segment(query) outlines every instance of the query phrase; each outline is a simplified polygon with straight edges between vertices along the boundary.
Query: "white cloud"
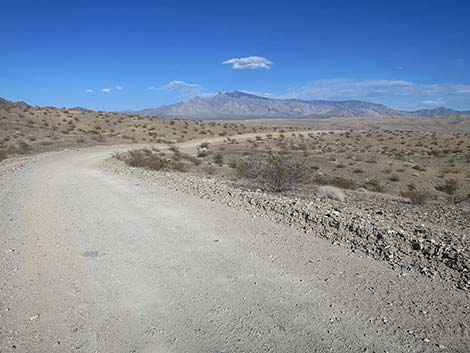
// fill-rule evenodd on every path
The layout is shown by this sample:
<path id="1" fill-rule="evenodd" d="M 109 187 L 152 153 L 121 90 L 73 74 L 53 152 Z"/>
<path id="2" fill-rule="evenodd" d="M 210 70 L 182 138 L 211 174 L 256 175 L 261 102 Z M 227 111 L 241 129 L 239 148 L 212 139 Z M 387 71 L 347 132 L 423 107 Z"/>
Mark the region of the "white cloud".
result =
<path id="1" fill-rule="evenodd" d="M 202 89 L 202 86 L 198 84 L 184 82 L 184 81 L 175 80 L 169 82 L 161 87 L 161 89 L 174 91 L 175 90 L 198 90 Z"/>
<path id="2" fill-rule="evenodd" d="M 120 91 L 121 91 L 125 88 L 124 87 L 120 85 L 116 85 L 115 88 L 115 90 Z"/>
<path id="3" fill-rule="evenodd" d="M 87 89 L 86 88 L 85 93 L 92 93 L 95 91 L 92 89 Z"/>
<path id="4" fill-rule="evenodd" d="M 184 81 L 178 80 L 173 80 L 161 86 L 150 86 L 146 89 L 151 90 L 158 90 L 169 91 L 177 93 L 179 98 L 189 98 L 197 96 L 204 96 L 203 88 L 201 85 L 193 83 L 188 83 Z"/>
<path id="5" fill-rule="evenodd" d="M 106 93 L 110 93 L 112 90 L 112 88 L 103 88 L 102 87 L 101 92 Z"/>
<path id="6" fill-rule="evenodd" d="M 243 70 L 252 69 L 250 70 L 259 69 L 269 69 L 273 63 L 269 60 L 263 57 L 255 56 L 251 56 L 247 57 L 239 58 L 234 58 L 224 61 L 223 64 L 227 64 L 232 65 L 232 68 L 238 70 Z"/>
<path id="7" fill-rule="evenodd" d="M 426 105 L 437 106 L 445 104 L 446 102 L 445 100 L 441 99 L 437 98 L 439 99 L 434 99 L 424 100 L 420 103 L 422 103 Z"/>

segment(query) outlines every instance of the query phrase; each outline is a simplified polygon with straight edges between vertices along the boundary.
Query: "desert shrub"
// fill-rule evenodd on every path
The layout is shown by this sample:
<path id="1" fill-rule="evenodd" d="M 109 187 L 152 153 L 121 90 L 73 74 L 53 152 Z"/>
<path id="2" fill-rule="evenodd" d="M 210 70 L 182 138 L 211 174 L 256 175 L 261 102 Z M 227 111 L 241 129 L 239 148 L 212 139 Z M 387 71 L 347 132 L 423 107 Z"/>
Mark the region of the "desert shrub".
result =
<path id="1" fill-rule="evenodd" d="M 177 146 L 173 144 L 169 144 L 169 145 L 168 149 L 175 154 L 180 154 L 180 152 Z"/>
<path id="2" fill-rule="evenodd" d="M 264 189 L 275 192 L 282 192 L 290 190 L 305 180 L 306 172 L 307 169 L 304 163 L 290 160 L 289 158 L 280 154 L 272 154 L 272 152 L 264 162 L 257 166 L 257 181 Z"/>
<path id="3" fill-rule="evenodd" d="M 292 189 L 305 180 L 307 169 L 304 163 L 290 160 L 289 158 L 281 154 L 270 153 L 264 160 L 255 162 L 246 160 L 237 161 L 235 167 L 240 177 L 254 179 L 261 188 L 268 191 L 277 192 L 284 192 Z"/>
<path id="4" fill-rule="evenodd" d="M 456 180 L 454 179 L 448 179 L 442 184 L 435 187 L 436 189 L 437 190 L 446 193 L 450 195 L 454 194 L 456 192 L 458 188 L 458 184 Z"/>
<path id="5" fill-rule="evenodd" d="M 21 154 L 28 153 L 30 150 L 31 152 L 31 146 L 24 141 L 19 141 L 18 144 L 17 152 Z"/>
<path id="6" fill-rule="evenodd" d="M 96 135 L 91 136 L 91 140 L 92 140 L 99 143 L 105 142 L 105 140 L 104 136 L 100 134 L 96 134 Z"/>
<path id="7" fill-rule="evenodd" d="M 211 175 L 215 175 L 217 171 L 215 167 L 212 165 L 208 165 L 210 164 L 206 165 L 202 168 L 202 169 L 205 174 Z"/>
<path id="8" fill-rule="evenodd" d="M 430 193 L 425 191 L 421 191 L 409 188 L 408 190 L 404 190 L 400 192 L 400 196 L 408 198 L 411 202 L 413 204 L 418 205 L 422 205 L 428 202 L 431 198 L 431 197 Z"/>
<path id="9" fill-rule="evenodd" d="M 255 178 L 256 176 L 256 170 L 252 161 L 248 160 L 235 160 L 231 161 L 231 163 L 236 170 L 237 172 L 238 177 L 247 178 Z"/>
<path id="10" fill-rule="evenodd" d="M 388 179 L 393 182 L 397 182 L 400 181 L 400 177 L 397 175 L 395 174 L 393 175 Z"/>
<path id="11" fill-rule="evenodd" d="M 345 195 L 343 191 L 337 187 L 325 185 L 326 186 L 320 186 L 318 189 L 318 193 L 317 193 L 320 198 L 327 198 L 343 202 L 345 198 Z"/>
<path id="12" fill-rule="evenodd" d="M 181 161 L 170 161 L 169 168 L 170 169 L 181 172 L 186 172 L 189 170 L 189 166 L 185 163 Z"/>
<path id="13" fill-rule="evenodd" d="M 235 169 L 237 166 L 237 160 L 232 159 L 230 160 L 229 160 L 227 164 L 229 167 L 230 168 Z"/>
<path id="14" fill-rule="evenodd" d="M 198 158 L 189 154 L 185 153 L 180 153 L 180 158 L 184 159 L 189 161 L 195 165 L 198 166 L 202 163 L 201 159 Z M 158 152 L 157 150 L 156 152 Z"/>
<path id="15" fill-rule="evenodd" d="M 344 189 L 355 189 L 357 188 L 357 184 L 354 180 L 346 178 L 340 177 L 318 176 L 316 176 L 313 180 L 314 183 L 321 185 L 326 185 L 335 186 Z"/>
<path id="16" fill-rule="evenodd" d="M 169 160 L 161 158 L 154 154 L 149 150 L 141 149 L 143 150 L 132 150 L 126 153 L 115 154 L 115 158 L 122 160 L 128 165 L 132 167 L 140 167 L 148 169 L 156 170 L 160 170 L 168 166 Z"/>
<path id="17" fill-rule="evenodd" d="M 384 187 L 379 180 L 375 179 L 370 179 L 372 180 L 366 181 L 362 186 L 368 190 L 376 192 L 383 192 L 385 188 Z"/>
<path id="18" fill-rule="evenodd" d="M 222 166 L 224 161 L 223 159 L 223 155 L 220 153 L 216 153 L 218 154 L 215 154 L 213 158 L 214 162 L 215 163 L 220 166 Z"/>
<path id="19" fill-rule="evenodd" d="M 7 159 L 7 154 L 6 150 L 2 149 L 0 149 L 0 163 L 3 160 Z"/>
<path id="20" fill-rule="evenodd" d="M 463 195 L 449 195 L 447 199 L 448 202 L 453 204 L 470 203 L 470 192 L 469 194 Z"/>
<path id="21" fill-rule="evenodd" d="M 162 169 L 173 170 L 183 172 L 188 171 L 189 167 L 187 164 L 180 160 L 168 159 L 162 157 L 150 150 L 146 149 L 141 149 L 139 150 L 132 150 L 128 152 L 124 153 L 117 153 L 113 156 L 117 159 L 122 160 L 128 165 L 132 167 L 138 167 L 147 169 L 152 170 L 164 170 Z"/>
<path id="22" fill-rule="evenodd" d="M 205 150 L 199 150 L 197 153 L 197 157 L 202 158 L 203 158 L 209 155 L 209 151 Z"/>
<path id="23" fill-rule="evenodd" d="M 416 165 L 411 168 L 414 169 L 418 171 L 426 171 L 426 168 L 422 166 L 418 165 Z"/>

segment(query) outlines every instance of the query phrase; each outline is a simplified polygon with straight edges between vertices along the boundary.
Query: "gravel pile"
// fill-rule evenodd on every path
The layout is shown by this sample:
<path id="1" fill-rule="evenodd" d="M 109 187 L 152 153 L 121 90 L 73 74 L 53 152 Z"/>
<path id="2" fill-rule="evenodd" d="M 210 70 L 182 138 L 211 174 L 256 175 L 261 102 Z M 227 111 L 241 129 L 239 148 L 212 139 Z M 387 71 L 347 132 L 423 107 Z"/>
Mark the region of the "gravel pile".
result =
<path id="1" fill-rule="evenodd" d="M 404 272 L 414 270 L 428 277 L 439 276 L 443 279 L 466 291 L 470 290 L 470 250 L 468 237 L 464 234 L 459 234 L 454 231 L 422 224 L 417 217 L 410 218 L 397 215 L 394 211 L 372 208 L 365 210 L 348 204 L 348 199 L 344 203 L 327 199 L 308 200 L 271 194 L 260 191 L 241 188 L 226 179 L 215 177 L 197 176 L 179 173 L 160 171 L 152 171 L 128 167 L 123 163 L 112 159 L 105 162 L 105 168 L 115 173 L 135 176 L 151 184 L 155 184 L 227 205 L 246 212 L 251 216 L 268 218 L 276 222 L 281 222 L 304 231 L 330 240 L 335 244 L 348 247 L 354 252 L 362 252 L 380 260 L 386 261 L 395 268 Z"/>

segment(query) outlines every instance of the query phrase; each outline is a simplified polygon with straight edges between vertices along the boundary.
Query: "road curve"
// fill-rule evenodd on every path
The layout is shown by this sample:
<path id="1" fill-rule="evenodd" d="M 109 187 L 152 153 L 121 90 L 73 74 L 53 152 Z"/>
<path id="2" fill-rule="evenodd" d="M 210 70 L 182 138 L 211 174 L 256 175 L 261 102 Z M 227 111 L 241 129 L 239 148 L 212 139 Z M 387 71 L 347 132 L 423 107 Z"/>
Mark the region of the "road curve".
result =
<path id="1" fill-rule="evenodd" d="M 468 298 L 464 293 L 412 273 L 405 276 L 381 263 L 349 252 L 314 236 L 304 234 L 282 225 L 255 218 L 222 205 L 157 187 L 150 189 L 135 178 L 107 174 L 99 165 L 114 149 L 101 147 L 79 151 L 68 151 L 46 154 L 24 162 L 22 167 L 0 175 L 1 275 L 0 308 L 0 352 L 42 353 L 75 352 L 123 353 L 198 352 L 429 352 L 437 351 L 464 352 L 468 346 Z"/>

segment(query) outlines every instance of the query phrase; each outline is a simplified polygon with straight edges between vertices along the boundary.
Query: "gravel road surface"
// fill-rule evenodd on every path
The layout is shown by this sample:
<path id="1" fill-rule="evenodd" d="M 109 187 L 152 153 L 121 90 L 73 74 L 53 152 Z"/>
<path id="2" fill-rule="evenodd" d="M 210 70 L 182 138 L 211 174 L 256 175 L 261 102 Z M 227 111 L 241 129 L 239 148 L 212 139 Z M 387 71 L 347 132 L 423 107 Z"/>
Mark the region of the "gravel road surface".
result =
<path id="1" fill-rule="evenodd" d="M 157 186 L 151 188 L 130 176 L 114 175 L 102 169 L 101 164 L 114 150 L 107 146 L 78 151 L 61 151 L 0 164 L 0 352 L 43 353 L 64 352 L 117 353 L 209 352 L 469 352 L 469 296 L 463 292 L 416 274 L 394 271 L 382 263 L 333 245 L 325 240 L 267 220 L 252 217 L 229 207 Z"/>

